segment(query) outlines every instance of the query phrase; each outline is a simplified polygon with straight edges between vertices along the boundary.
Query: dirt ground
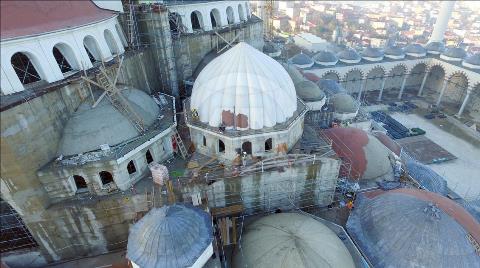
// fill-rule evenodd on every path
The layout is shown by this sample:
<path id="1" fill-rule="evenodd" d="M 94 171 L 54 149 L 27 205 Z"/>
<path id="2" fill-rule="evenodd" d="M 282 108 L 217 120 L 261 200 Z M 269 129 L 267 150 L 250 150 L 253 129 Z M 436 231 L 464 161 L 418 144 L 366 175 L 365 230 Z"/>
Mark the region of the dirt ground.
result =
<path id="1" fill-rule="evenodd" d="M 479 139 L 465 134 L 465 132 L 449 122 L 445 119 L 428 120 L 417 114 L 395 113 L 391 116 L 409 128 L 415 127 L 419 127 L 425 130 L 427 137 L 444 148 L 457 157 L 457 159 L 446 162 L 430 165 L 431 168 L 447 180 L 449 188 L 467 200 L 475 200 L 480 198 L 480 143 Z"/>

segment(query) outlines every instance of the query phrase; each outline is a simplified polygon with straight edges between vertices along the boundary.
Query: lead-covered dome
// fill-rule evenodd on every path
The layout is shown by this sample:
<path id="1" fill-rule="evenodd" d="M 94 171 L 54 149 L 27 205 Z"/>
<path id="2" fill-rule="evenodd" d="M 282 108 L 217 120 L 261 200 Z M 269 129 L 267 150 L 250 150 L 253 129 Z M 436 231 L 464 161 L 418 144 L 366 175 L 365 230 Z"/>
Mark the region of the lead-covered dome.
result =
<path id="1" fill-rule="evenodd" d="M 438 54 L 442 53 L 445 49 L 445 46 L 443 42 L 433 41 L 435 42 L 429 42 L 425 47 L 428 53 L 433 54 Z"/>
<path id="2" fill-rule="evenodd" d="M 347 248 L 335 233 L 322 223 L 308 216 L 295 213 L 278 213 L 261 218 L 248 225 L 242 236 L 241 243 L 241 247 L 237 247 L 234 257 L 233 266 L 238 268 L 249 267 L 255 268 L 268 267 L 292 267 L 299 268 L 322 267 L 334 267 L 351 268 L 355 267 L 353 259 Z"/>
<path id="3" fill-rule="evenodd" d="M 480 69 L 480 53 L 476 53 L 478 54 L 474 54 L 468 57 L 464 60 L 463 59 L 462 65 L 469 68 L 476 69 Z"/>
<path id="4" fill-rule="evenodd" d="M 335 54 L 329 51 L 320 51 L 320 52 L 314 55 L 313 59 L 315 63 L 320 65 L 329 66 L 335 65 L 338 61 L 338 59 Z"/>
<path id="5" fill-rule="evenodd" d="M 402 59 L 406 56 L 405 55 L 404 49 L 398 46 L 394 45 L 387 47 L 384 51 L 385 57 L 393 59 Z"/>
<path id="6" fill-rule="evenodd" d="M 426 49 L 422 46 L 420 44 L 416 44 L 416 43 L 414 44 L 410 44 L 406 46 L 404 50 L 407 56 L 408 55 L 414 57 L 422 57 L 426 56 Z"/>
<path id="7" fill-rule="evenodd" d="M 361 59 L 360 55 L 354 50 L 348 48 L 338 53 L 337 56 L 339 60 L 345 63 L 359 63 Z"/>
<path id="8" fill-rule="evenodd" d="M 314 62 L 310 57 L 302 52 L 298 54 L 289 59 L 289 61 L 297 67 L 303 69 L 308 68 L 313 66 Z"/>
<path id="9" fill-rule="evenodd" d="M 362 58 L 369 61 L 380 61 L 382 60 L 384 56 L 384 52 L 377 48 L 369 47 L 368 47 L 360 54 L 362 54 Z"/>
<path id="10" fill-rule="evenodd" d="M 233 122 L 236 122 L 237 129 L 241 130 L 250 129 L 260 129 L 266 127 L 271 127 L 278 123 L 284 122 L 292 116 L 297 109 L 297 101 L 295 89 L 293 82 L 286 70 L 279 63 L 263 53 L 245 43 L 241 42 L 211 62 L 203 69 L 194 83 L 191 100 L 191 109 L 197 109 L 200 121 L 214 127 L 218 127 L 222 124 L 228 128 L 233 128 Z"/>
<path id="11" fill-rule="evenodd" d="M 101 145 L 107 144 L 113 146 L 137 137 L 139 133 L 131 121 L 115 108 L 105 96 L 94 109 L 89 101 L 80 105 L 78 109 L 72 115 L 68 121 L 63 131 L 63 136 L 59 146 L 58 154 L 69 156 L 92 151 L 99 150 Z M 142 119 L 145 126 L 150 127 L 158 117 L 160 112 L 159 107 L 151 97 L 141 90 L 131 88 L 122 90 L 121 93 L 128 102 L 133 111 Z"/>
<path id="12" fill-rule="evenodd" d="M 466 55 L 466 54 L 465 50 L 459 47 L 448 47 L 440 56 L 442 59 L 450 61 L 461 61 Z"/>

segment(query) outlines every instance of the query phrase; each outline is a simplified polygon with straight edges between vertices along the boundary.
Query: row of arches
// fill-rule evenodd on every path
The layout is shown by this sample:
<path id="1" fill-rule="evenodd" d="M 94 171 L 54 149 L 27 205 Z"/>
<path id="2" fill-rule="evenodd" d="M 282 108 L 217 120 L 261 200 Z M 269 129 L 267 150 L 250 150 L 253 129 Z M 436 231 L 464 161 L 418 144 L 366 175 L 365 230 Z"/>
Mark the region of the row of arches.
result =
<path id="1" fill-rule="evenodd" d="M 33 53 L 25 51 L 15 53 L 10 57 L 10 62 L 21 83 L 24 85 L 28 85 L 45 79 L 44 74 L 47 70 L 42 70 L 39 60 Z M 80 59 L 78 59 L 72 47 L 68 44 L 64 42 L 59 42 L 53 46 L 51 52 L 62 74 L 67 74 L 72 71 L 81 70 L 82 68 L 82 64 Z M 92 35 L 86 35 L 83 39 L 83 47 L 91 63 L 94 64 L 101 61 L 103 57 L 97 40 Z M 108 28 L 103 31 L 105 41 L 112 55 L 118 55 L 121 51 L 112 33 Z"/>
<path id="2" fill-rule="evenodd" d="M 253 154 L 252 153 L 252 142 L 248 141 L 246 141 L 242 143 L 241 148 L 239 153 L 241 154 L 245 153 L 249 155 Z M 273 148 L 273 138 L 269 138 L 264 141 L 264 152 L 270 152 Z M 218 153 L 224 153 L 225 151 L 225 144 L 220 138 L 218 141 Z M 207 148 L 207 140 L 205 136 L 203 136 L 202 141 L 202 145 Z"/>

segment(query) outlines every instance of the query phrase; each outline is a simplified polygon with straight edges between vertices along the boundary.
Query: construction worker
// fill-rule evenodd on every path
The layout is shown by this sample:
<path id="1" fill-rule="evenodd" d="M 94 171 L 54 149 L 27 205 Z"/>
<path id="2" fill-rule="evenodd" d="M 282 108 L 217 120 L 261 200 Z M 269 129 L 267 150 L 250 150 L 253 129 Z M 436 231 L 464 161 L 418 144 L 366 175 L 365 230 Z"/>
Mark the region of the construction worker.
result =
<path id="1" fill-rule="evenodd" d="M 191 114 L 192 112 L 192 118 L 196 120 L 197 118 L 198 120 L 199 115 L 198 117 L 198 113 L 196 109 L 192 109 Z"/>

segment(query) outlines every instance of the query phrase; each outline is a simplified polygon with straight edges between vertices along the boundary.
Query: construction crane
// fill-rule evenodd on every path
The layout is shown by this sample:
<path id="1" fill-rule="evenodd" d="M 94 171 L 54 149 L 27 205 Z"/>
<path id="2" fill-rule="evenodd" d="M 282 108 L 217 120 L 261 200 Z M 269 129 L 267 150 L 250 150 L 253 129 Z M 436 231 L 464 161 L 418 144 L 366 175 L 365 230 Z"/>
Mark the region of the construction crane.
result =
<path id="1" fill-rule="evenodd" d="M 132 109 L 128 100 L 122 95 L 121 90 L 116 86 L 120 72 L 123 62 L 123 57 L 119 58 L 119 63 L 114 76 L 109 75 L 102 59 L 102 65 L 99 66 L 99 71 L 96 75 L 96 81 L 91 80 L 87 75 L 85 70 L 84 76 L 80 77 L 85 81 L 96 86 L 104 91 L 97 100 L 93 104 L 92 108 L 96 107 L 105 96 L 106 96 L 115 108 L 131 122 L 139 133 L 143 133 L 145 130 L 145 126 L 143 121 L 141 117 Z"/>

